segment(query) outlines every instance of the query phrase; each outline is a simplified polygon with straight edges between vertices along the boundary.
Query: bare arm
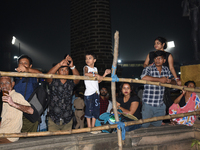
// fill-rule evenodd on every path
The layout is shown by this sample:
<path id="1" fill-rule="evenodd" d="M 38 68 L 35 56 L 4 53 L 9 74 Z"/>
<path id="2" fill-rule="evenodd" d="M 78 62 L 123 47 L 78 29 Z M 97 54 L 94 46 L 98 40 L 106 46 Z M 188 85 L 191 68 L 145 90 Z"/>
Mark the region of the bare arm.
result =
<path id="1" fill-rule="evenodd" d="M 47 74 L 55 74 L 58 69 L 62 66 L 61 63 L 62 61 L 56 65 L 49 70 Z M 53 79 L 49 78 L 47 78 L 46 81 L 50 83 L 51 83 Z"/>
<path id="2" fill-rule="evenodd" d="M 21 110 L 21 111 L 29 114 L 33 114 L 34 111 L 32 107 L 31 106 L 27 106 L 23 105 L 13 102 L 12 97 L 7 94 L 7 96 L 3 96 L 2 99 L 2 101 L 7 103 L 11 106 L 19 110 Z"/>
<path id="3" fill-rule="evenodd" d="M 18 72 L 22 72 L 35 73 L 42 73 L 42 72 L 36 69 L 26 67 L 22 65 L 19 65 L 18 69 L 17 67 L 16 70 Z"/>
<path id="4" fill-rule="evenodd" d="M 173 101 L 175 102 L 173 103 L 178 104 L 179 103 L 181 99 L 184 95 L 183 93 Z"/>
<path id="5" fill-rule="evenodd" d="M 136 111 L 139 105 L 139 102 L 135 101 L 136 102 L 132 102 L 130 108 L 130 110 L 128 110 L 122 107 L 118 108 L 120 109 L 124 112 L 122 113 L 127 113 L 133 115 Z M 117 103 L 119 104 L 118 101 Z M 118 104 L 118 106 L 119 106 L 119 105 Z"/>
<path id="6" fill-rule="evenodd" d="M 155 82 L 168 83 L 172 82 L 170 81 L 172 80 L 165 77 L 161 77 L 161 78 L 149 76 L 148 77 L 147 75 L 143 77 L 142 80 L 150 81 Z"/>
<path id="7" fill-rule="evenodd" d="M 75 75 L 79 76 L 80 75 L 77 69 L 75 68 L 73 67 L 75 67 L 73 63 L 73 61 L 71 57 L 72 56 L 67 55 L 65 59 L 66 59 L 68 64 L 68 61 L 72 61 L 71 62 L 69 65 L 70 69 L 72 70 L 72 74 Z M 80 80 L 76 79 L 77 80 L 73 80 L 75 84 L 78 84 Z M 71 69 L 72 68 L 74 69 Z"/>
<path id="8" fill-rule="evenodd" d="M 149 54 L 148 54 L 143 65 L 144 68 L 148 66 L 149 64 Z"/>
<path id="9" fill-rule="evenodd" d="M 168 58 L 169 68 L 175 79 L 177 79 L 177 75 L 175 70 L 174 67 L 174 63 L 172 55 L 170 54 Z M 176 81 L 177 85 L 181 86 L 181 81 L 177 80 Z"/>

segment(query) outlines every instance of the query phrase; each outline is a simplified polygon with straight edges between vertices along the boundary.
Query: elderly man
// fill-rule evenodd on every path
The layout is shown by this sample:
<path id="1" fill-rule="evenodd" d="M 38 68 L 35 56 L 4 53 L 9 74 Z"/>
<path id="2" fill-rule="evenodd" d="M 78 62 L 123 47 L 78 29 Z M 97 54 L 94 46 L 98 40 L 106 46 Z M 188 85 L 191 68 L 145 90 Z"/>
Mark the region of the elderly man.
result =
<path id="1" fill-rule="evenodd" d="M 15 90 L 13 90 L 13 85 L 14 87 L 15 83 L 11 77 L 0 77 L 0 87 L 3 93 L 2 99 L 3 103 L 3 107 L 1 116 L 2 118 L 2 119 L 0 127 L 0 133 L 19 133 L 21 132 L 22 124 L 22 120 L 23 112 L 30 114 L 33 114 L 34 111 L 30 105 L 24 98 L 20 93 L 15 92 Z M 0 138 L 0 144 L 4 143 L 8 143 L 17 141 L 20 138 Z"/>
<path id="2" fill-rule="evenodd" d="M 72 129 L 73 118 L 72 103 L 72 95 L 74 86 L 79 83 L 79 80 L 59 79 L 46 79 L 46 81 L 50 83 L 50 95 L 49 114 L 48 127 L 49 131 L 68 130 Z M 74 66 L 72 58 L 68 55 L 62 61 L 49 70 L 48 74 L 53 74 L 57 73 L 59 75 L 68 75 L 69 73 L 69 67 L 71 70 L 73 75 L 79 75 L 79 74 L 78 70 Z"/>

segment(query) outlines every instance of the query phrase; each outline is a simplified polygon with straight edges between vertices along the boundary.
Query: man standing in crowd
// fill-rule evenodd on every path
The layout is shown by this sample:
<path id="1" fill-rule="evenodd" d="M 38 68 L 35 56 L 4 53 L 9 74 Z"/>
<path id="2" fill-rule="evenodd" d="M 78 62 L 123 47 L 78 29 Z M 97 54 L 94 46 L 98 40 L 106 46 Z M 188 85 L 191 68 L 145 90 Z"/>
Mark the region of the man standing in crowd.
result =
<path id="1" fill-rule="evenodd" d="M 49 131 L 68 130 L 72 129 L 73 119 L 72 103 L 72 99 L 73 89 L 75 85 L 79 83 L 79 80 L 59 79 L 46 79 L 47 83 L 48 81 L 50 85 L 50 97 L 49 112 L 48 129 Z M 68 75 L 69 73 L 69 67 L 71 70 L 73 75 L 79 75 L 79 74 L 78 70 L 74 66 L 72 58 L 68 55 L 62 60 L 62 61 L 49 70 L 48 74 L 53 74 L 57 73 L 59 75 Z"/>
<path id="2" fill-rule="evenodd" d="M 153 117 L 161 116 L 165 115 L 165 111 L 166 107 L 163 101 L 163 98 L 165 87 L 161 86 L 146 84 L 145 83 L 144 88 L 142 102 L 143 102 L 142 111 L 142 119 L 145 119 Z M 142 76 L 141 74 L 141 79 L 144 80 L 156 82 L 167 83 L 171 83 L 171 79 L 172 75 L 168 67 L 162 65 L 166 61 L 165 57 L 166 55 L 164 51 L 155 51 L 154 54 L 154 64 L 143 69 Z M 163 121 L 154 121 L 156 122 L 146 123 L 141 126 L 143 127 L 147 127 L 151 124 L 154 126 L 161 126 L 162 122 Z"/>
<path id="3" fill-rule="evenodd" d="M 3 94 L 2 98 L 3 104 L 2 114 L 1 115 L 2 119 L 0 129 L 0 133 L 19 133 L 21 132 L 22 124 L 22 120 L 23 112 L 30 114 L 33 114 L 34 111 L 30 105 L 24 98 L 21 94 L 18 93 L 13 90 L 14 83 L 13 78 L 9 77 L 0 77 L 0 89 L 1 89 Z M 0 138 L 0 144 L 7 143 L 9 143 L 17 141 L 20 138 Z"/>
<path id="4" fill-rule="evenodd" d="M 15 85 L 14 87 L 15 91 L 23 95 L 26 100 L 28 100 L 30 96 L 37 87 L 38 85 L 37 78 L 31 77 L 25 78 L 23 78 L 19 77 L 15 78 Z M 25 55 L 23 55 L 18 58 L 18 68 L 16 68 L 16 71 L 20 73 L 20 72 L 35 73 L 43 73 L 36 69 L 33 69 L 32 66 L 32 60 L 29 56 Z M 33 123 L 30 121 L 24 116 L 23 117 L 23 126 L 21 131 L 24 132 L 36 132 L 37 130 L 38 125 L 38 121 L 37 121 Z"/>

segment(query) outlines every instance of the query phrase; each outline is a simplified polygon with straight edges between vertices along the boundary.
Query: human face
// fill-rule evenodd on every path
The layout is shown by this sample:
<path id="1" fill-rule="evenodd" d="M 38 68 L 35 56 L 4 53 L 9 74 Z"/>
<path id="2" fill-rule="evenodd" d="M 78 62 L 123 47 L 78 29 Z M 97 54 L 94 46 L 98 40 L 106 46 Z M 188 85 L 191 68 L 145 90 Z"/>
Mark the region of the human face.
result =
<path id="1" fill-rule="evenodd" d="M 187 87 L 190 88 L 195 88 L 195 87 L 194 83 L 189 83 Z"/>
<path id="2" fill-rule="evenodd" d="M 94 57 L 91 55 L 86 55 L 86 59 L 85 60 L 86 64 L 90 67 L 94 67 L 94 63 L 96 62 L 96 58 L 95 60 Z"/>
<path id="3" fill-rule="evenodd" d="M 14 85 L 14 82 L 11 82 L 11 81 L 10 77 L 1 77 L 0 80 L 0 87 L 2 91 L 8 91 L 12 89 Z"/>
<path id="4" fill-rule="evenodd" d="M 164 50 L 164 47 L 165 43 L 162 44 L 159 40 L 155 40 L 154 44 L 154 48 L 157 50 Z"/>
<path id="5" fill-rule="evenodd" d="M 165 63 L 166 60 L 162 57 L 164 56 L 159 56 L 155 58 L 154 57 L 154 62 L 157 67 L 164 65 L 162 64 Z"/>
<path id="6" fill-rule="evenodd" d="M 27 58 L 23 58 L 19 60 L 18 66 L 20 67 L 20 65 L 22 65 L 27 68 L 31 68 L 33 66 L 31 65 L 30 64 L 30 63 L 28 59 Z"/>
<path id="7" fill-rule="evenodd" d="M 102 88 L 100 91 L 100 95 L 102 96 L 106 96 L 107 94 L 108 93 L 106 88 Z"/>
<path id="8" fill-rule="evenodd" d="M 69 74 L 68 69 L 68 67 L 63 67 L 59 69 L 57 73 L 60 75 L 68 75 Z"/>
<path id="9" fill-rule="evenodd" d="M 124 96 L 130 96 L 131 90 L 131 88 L 129 84 L 125 83 L 124 85 L 123 83 L 122 92 Z"/>

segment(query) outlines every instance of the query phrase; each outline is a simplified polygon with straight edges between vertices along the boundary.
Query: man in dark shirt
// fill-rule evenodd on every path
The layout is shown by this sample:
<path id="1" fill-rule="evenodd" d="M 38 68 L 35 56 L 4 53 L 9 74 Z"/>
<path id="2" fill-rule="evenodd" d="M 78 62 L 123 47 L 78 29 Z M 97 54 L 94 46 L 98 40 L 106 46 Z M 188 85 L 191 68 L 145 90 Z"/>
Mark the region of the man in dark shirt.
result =
<path id="1" fill-rule="evenodd" d="M 50 95 L 49 114 L 48 127 L 49 131 L 68 130 L 72 129 L 73 120 L 72 101 L 72 95 L 75 84 L 78 84 L 79 80 L 59 79 L 46 79 L 48 80 L 46 81 L 50 83 Z M 72 58 L 68 55 L 67 54 L 66 58 L 49 70 L 48 74 L 53 74 L 57 73 L 59 75 L 68 75 L 69 73 L 69 67 L 71 70 L 73 75 L 79 75 L 78 71 L 73 64 L 73 62 Z"/>
<path id="2" fill-rule="evenodd" d="M 107 112 L 107 109 L 109 104 L 108 95 L 107 96 L 108 92 L 106 87 L 102 87 L 100 91 L 100 115 L 103 113 Z"/>

